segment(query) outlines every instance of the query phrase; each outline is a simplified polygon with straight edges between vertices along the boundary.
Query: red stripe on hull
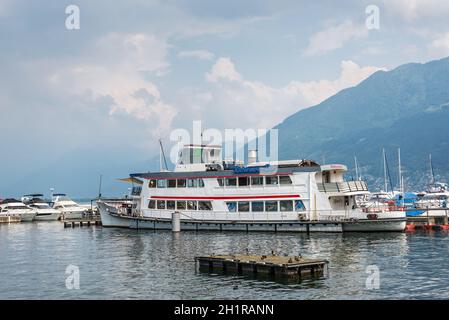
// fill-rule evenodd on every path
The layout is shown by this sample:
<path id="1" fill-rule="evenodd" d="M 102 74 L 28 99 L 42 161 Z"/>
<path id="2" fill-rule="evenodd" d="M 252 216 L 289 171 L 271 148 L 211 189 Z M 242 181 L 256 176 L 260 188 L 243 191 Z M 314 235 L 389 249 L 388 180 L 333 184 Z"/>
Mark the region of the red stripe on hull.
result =
<path id="1" fill-rule="evenodd" d="M 292 195 L 280 195 L 258 196 L 194 196 L 190 197 L 180 196 L 151 196 L 150 199 L 161 200 L 224 200 L 255 199 L 267 199 L 290 198 L 300 198 L 300 195 L 296 194 Z"/>

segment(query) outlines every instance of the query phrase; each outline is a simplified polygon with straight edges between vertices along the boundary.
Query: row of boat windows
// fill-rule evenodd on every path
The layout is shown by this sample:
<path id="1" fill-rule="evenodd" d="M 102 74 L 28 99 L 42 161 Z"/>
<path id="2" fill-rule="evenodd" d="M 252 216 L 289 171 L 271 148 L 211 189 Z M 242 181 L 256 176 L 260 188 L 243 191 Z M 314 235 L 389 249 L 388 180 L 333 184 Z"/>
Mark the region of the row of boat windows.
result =
<path id="1" fill-rule="evenodd" d="M 185 187 L 191 188 L 204 187 L 204 183 L 203 179 L 198 178 L 200 179 L 179 179 L 161 180 L 151 179 L 149 182 L 149 188 L 187 188 Z"/>
<path id="2" fill-rule="evenodd" d="M 234 187 L 240 186 L 241 187 L 247 186 L 282 185 L 291 185 L 292 183 L 290 176 L 257 176 L 253 177 L 246 177 L 224 178 L 219 178 L 217 179 L 219 186 Z M 149 188 L 189 188 L 204 187 L 204 183 L 203 179 L 200 178 L 196 179 L 166 179 L 162 180 L 152 179 L 149 182 Z"/>
<path id="3" fill-rule="evenodd" d="M 306 209 L 302 200 L 287 200 L 273 201 L 244 201 L 226 202 L 229 212 L 279 212 L 277 211 L 286 212 L 296 211 L 298 212 L 305 211 Z M 148 209 L 171 210 L 184 210 L 195 211 L 193 210 L 210 211 L 213 209 L 211 201 L 185 201 L 163 200 L 150 200 L 148 204 Z"/>
<path id="4" fill-rule="evenodd" d="M 290 176 L 256 176 L 252 177 L 248 177 L 228 178 L 217 178 L 219 186 L 235 187 L 239 186 L 241 187 L 252 186 L 275 185 L 291 185 L 292 183 Z"/>
<path id="5" fill-rule="evenodd" d="M 230 202 L 226 202 L 227 207 L 230 212 L 250 212 L 248 211 L 257 212 L 279 212 L 277 211 L 286 212 L 296 211 L 298 212 L 307 210 L 306 209 L 302 200 L 285 200 L 275 201 L 269 200 L 271 201 L 254 201 L 250 202 L 248 201 Z"/>
<path id="6" fill-rule="evenodd" d="M 150 200 L 148 204 L 148 209 L 173 210 L 191 210 L 189 211 L 198 210 L 208 211 L 212 210 L 212 205 L 211 201 L 185 201 L 163 200 Z"/>

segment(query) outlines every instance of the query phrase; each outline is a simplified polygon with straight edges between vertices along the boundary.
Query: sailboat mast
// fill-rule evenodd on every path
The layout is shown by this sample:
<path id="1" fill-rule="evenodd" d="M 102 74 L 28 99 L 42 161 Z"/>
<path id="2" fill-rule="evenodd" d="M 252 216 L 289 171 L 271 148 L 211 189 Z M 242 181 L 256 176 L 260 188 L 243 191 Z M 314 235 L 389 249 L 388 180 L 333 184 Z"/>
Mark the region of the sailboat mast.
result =
<path id="1" fill-rule="evenodd" d="M 402 192 L 402 178 L 401 161 L 401 157 L 400 148 L 398 148 L 398 172 L 399 192 Z"/>
<path id="2" fill-rule="evenodd" d="M 355 165 L 355 169 L 356 179 L 357 181 L 361 179 L 359 179 L 358 169 L 357 158 L 358 157 L 354 156 Z"/>
<path id="3" fill-rule="evenodd" d="M 388 188 L 387 183 L 387 172 L 386 159 L 386 155 L 384 147 L 383 150 L 383 159 L 384 175 L 384 190 L 386 193 Z"/>
<path id="4" fill-rule="evenodd" d="M 430 168 L 431 182 L 432 186 L 435 182 L 434 172 L 433 170 L 432 157 L 430 153 L 429 155 L 429 160 Z"/>

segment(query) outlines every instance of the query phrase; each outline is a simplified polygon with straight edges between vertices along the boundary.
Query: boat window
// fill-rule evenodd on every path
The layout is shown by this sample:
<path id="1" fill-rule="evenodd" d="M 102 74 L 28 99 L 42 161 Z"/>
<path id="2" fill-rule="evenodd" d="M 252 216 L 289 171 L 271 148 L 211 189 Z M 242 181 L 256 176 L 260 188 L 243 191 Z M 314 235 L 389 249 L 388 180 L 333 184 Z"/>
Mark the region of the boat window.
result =
<path id="1" fill-rule="evenodd" d="M 157 200 L 157 209 L 164 209 L 166 208 L 166 204 L 165 200 Z"/>
<path id="2" fill-rule="evenodd" d="M 226 186 L 236 186 L 237 184 L 237 179 L 235 178 L 226 178 L 225 183 L 226 181 Z"/>
<path id="3" fill-rule="evenodd" d="M 226 202 L 227 208 L 228 206 L 228 211 L 231 212 L 236 212 L 237 210 L 237 206 L 236 202 Z"/>
<path id="4" fill-rule="evenodd" d="M 174 179 L 170 179 L 172 180 L 168 180 L 168 188 L 175 188 L 176 186 L 176 180 Z"/>
<path id="5" fill-rule="evenodd" d="M 198 209 L 201 210 L 212 210 L 212 205 L 211 201 L 198 201 Z"/>
<path id="6" fill-rule="evenodd" d="M 291 180 L 290 176 L 280 176 L 279 179 L 281 181 L 279 181 L 281 185 L 290 185 L 292 184 L 292 180 Z"/>
<path id="7" fill-rule="evenodd" d="M 267 176 L 265 177 L 266 185 L 278 185 L 278 176 Z"/>
<path id="8" fill-rule="evenodd" d="M 167 186 L 167 180 L 157 180 L 157 188 L 166 188 Z"/>
<path id="9" fill-rule="evenodd" d="M 175 208 L 175 201 L 172 200 L 168 200 L 167 203 L 167 209 L 172 210 L 176 209 Z"/>
<path id="10" fill-rule="evenodd" d="M 238 181 L 239 186 L 248 186 L 249 184 L 249 178 L 247 177 L 240 177 L 239 176 Z"/>
<path id="11" fill-rule="evenodd" d="M 198 187 L 203 188 L 204 187 L 204 183 L 203 179 L 199 178 L 201 179 L 198 179 Z"/>
<path id="12" fill-rule="evenodd" d="M 185 188 L 186 186 L 186 179 L 178 179 L 177 182 L 177 187 L 180 188 Z"/>
<path id="13" fill-rule="evenodd" d="M 267 212 L 277 212 L 278 210 L 278 202 L 276 201 L 266 201 L 265 203 L 265 207 Z"/>
<path id="14" fill-rule="evenodd" d="M 263 178 L 262 176 L 258 176 L 256 177 L 251 177 L 251 185 L 254 186 L 263 186 Z"/>
<path id="15" fill-rule="evenodd" d="M 156 201 L 154 200 L 150 200 L 148 204 L 148 208 L 151 209 L 155 209 L 156 203 Z"/>
<path id="16" fill-rule="evenodd" d="M 246 202 L 238 202 L 238 211 L 241 212 L 249 212 L 249 202 L 245 201 Z"/>
<path id="17" fill-rule="evenodd" d="M 217 181 L 218 181 L 218 185 L 221 187 L 225 186 L 224 185 L 224 179 L 222 178 L 218 178 Z"/>
<path id="18" fill-rule="evenodd" d="M 187 182 L 187 187 L 191 188 L 198 187 L 198 180 L 196 179 L 188 179 Z"/>
<path id="19" fill-rule="evenodd" d="M 197 210 L 197 202 L 195 201 L 187 201 L 187 209 L 190 210 Z"/>
<path id="20" fill-rule="evenodd" d="M 295 211 L 305 211 L 306 209 L 304 204 L 302 200 L 295 200 Z"/>
<path id="21" fill-rule="evenodd" d="M 177 205 L 176 206 L 178 210 L 185 210 L 186 208 L 186 201 L 177 201 Z"/>
<path id="22" fill-rule="evenodd" d="M 157 180 L 153 179 L 152 178 L 149 182 L 149 185 L 148 183 L 149 188 L 156 188 Z"/>
<path id="23" fill-rule="evenodd" d="M 284 212 L 289 211 L 293 211 L 293 202 L 290 200 L 281 200 L 280 203 L 280 211 Z"/>
<path id="24" fill-rule="evenodd" d="M 258 201 L 256 202 L 252 202 L 252 211 L 255 212 L 263 212 L 264 210 L 264 202 L 262 201 Z"/>

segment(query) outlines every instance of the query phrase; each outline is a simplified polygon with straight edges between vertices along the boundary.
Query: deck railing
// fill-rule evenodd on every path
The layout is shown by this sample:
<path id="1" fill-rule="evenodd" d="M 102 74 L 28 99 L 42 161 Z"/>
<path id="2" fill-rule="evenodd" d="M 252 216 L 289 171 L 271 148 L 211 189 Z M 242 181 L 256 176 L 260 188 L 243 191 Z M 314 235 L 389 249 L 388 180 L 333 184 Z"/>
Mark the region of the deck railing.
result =
<path id="1" fill-rule="evenodd" d="M 318 187 L 319 192 L 330 193 L 344 193 L 362 191 L 368 191 L 368 188 L 365 181 L 348 181 L 344 182 L 324 183 L 317 183 Z"/>

